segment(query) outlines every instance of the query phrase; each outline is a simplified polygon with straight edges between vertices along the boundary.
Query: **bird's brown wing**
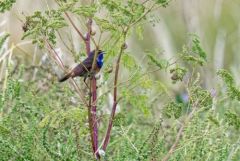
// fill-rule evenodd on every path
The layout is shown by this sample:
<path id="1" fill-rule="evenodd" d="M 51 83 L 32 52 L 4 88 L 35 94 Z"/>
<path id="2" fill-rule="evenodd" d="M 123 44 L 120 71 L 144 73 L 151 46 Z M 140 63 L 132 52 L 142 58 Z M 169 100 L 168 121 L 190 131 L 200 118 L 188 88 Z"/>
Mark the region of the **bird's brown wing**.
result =
<path id="1" fill-rule="evenodd" d="M 91 71 L 93 61 L 95 52 L 93 50 L 88 57 L 82 62 L 79 64 L 68 73 L 65 75 L 60 79 L 58 80 L 61 82 L 65 81 L 66 80 L 71 77 L 82 76 L 86 76 L 87 73 Z"/>
<path id="2" fill-rule="evenodd" d="M 87 73 L 91 71 L 92 63 L 93 61 L 91 57 L 86 58 L 83 62 L 82 62 L 74 68 L 74 75 L 77 76 L 83 76 L 87 74 Z"/>

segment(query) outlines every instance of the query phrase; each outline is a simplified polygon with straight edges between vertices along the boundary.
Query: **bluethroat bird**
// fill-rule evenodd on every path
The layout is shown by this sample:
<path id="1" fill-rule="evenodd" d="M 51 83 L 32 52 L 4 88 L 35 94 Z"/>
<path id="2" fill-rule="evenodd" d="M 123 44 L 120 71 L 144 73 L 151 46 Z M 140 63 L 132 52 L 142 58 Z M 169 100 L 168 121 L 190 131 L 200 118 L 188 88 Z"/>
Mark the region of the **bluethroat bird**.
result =
<path id="1" fill-rule="evenodd" d="M 90 76 L 92 75 L 90 74 L 94 74 L 94 75 L 99 72 L 103 65 L 103 60 L 105 52 L 100 50 L 99 49 L 96 58 L 96 63 L 94 66 L 93 63 L 95 54 L 95 50 L 94 50 L 92 51 L 91 51 L 87 58 L 81 63 L 79 64 L 69 72 L 66 74 L 60 79 L 59 78 L 59 82 L 63 82 L 69 78 L 73 78 L 77 76 L 82 77 L 84 77 L 84 83 L 86 79 L 86 78 Z M 92 67 L 93 65 L 94 69 L 92 71 Z"/>

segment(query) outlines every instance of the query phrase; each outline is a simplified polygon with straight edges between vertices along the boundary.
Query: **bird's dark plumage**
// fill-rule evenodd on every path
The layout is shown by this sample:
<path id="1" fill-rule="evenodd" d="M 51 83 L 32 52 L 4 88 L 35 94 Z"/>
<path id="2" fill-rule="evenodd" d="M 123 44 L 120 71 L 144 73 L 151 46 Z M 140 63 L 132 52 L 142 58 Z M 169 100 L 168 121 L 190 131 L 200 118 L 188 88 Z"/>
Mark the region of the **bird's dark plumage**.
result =
<path id="1" fill-rule="evenodd" d="M 103 58 L 104 52 L 100 50 L 99 49 L 97 55 L 96 60 L 96 64 L 93 66 L 95 67 L 92 71 L 92 65 L 94 60 L 95 50 L 92 50 L 89 55 L 83 62 L 79 64 L 68 73 L 65 75 L 60 79 L 59 78 L 59 82 L 62 82 L 66 80 L 71 77 L 73 77 L 72 78 L 77 76 L 84 77 L 86 78 L 89 74 L 89 72 L 93 71 L 94 74 L 98 73 L 103 65 Z"/>

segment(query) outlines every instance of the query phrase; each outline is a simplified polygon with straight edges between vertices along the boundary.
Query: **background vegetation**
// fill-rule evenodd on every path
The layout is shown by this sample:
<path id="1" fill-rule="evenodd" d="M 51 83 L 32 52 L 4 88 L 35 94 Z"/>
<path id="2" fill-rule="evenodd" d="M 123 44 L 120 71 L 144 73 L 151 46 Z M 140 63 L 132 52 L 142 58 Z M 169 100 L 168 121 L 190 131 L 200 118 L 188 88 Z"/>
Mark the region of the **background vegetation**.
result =
<path id="1" fill-rule="evenodd" d="M 94 160 L 99 157 L 103 160 L 206 160 L 240 160 L 240 138 L 239 134 L 240 122 L 240 116 L 239 103 L 240 99 L 239 82 L 239 14 L 240 3 L 235 0 L 225 1 L 221 0 L 203 1 L 168 1 L 162 0 L 134 1 L 106 0 L 88 2 L 71 0 L 67 1 L 17 1 L 5 0 L 0 2 L 1 20 L 0 25 L 0 122 L 0 160 Z M 106 51 L 105 64 L 97 79 L 97 99 L 91 98 L 89 91 L 80 78 L 75 79 L 77 86 L 70 83 L 58 83 L 58 79 L 66 71 L 85 58 L 88 50 L 88 45 L 93 49 L 98 47 Z M 113 126 L 109 144 L 105 143 L 108 125 L 114 103 L 116 103 L 116 113 L 113 120 Z M 97 114 L 89 113 L 89 109 L 93 110 L 96 101 Z M 114 83 L 117 70 L 119 70 L 118 84 Z M 90 99 L 92 101 L 89 106 L 83 102 Z M 119 69 L 117 69 L 119 57 L 121 58 Z M 96 125 L 88 118 L 96 119 Z M 98 135 L 91 133 L 97 129 Z M 117 98 L 114 92 L 117 88 Z"/>

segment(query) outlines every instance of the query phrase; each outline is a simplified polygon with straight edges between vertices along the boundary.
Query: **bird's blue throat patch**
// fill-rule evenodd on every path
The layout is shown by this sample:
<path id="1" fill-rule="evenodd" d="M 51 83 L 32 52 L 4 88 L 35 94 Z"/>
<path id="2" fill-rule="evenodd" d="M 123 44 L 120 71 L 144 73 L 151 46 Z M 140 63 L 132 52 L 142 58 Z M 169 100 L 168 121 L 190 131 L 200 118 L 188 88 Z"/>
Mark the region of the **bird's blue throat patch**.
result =
<path id="1" fill-rule="evenodd" d="M 97 60 L 97 64 L 98 68 L 101 68 L 103 65 L 104 53 L 102 52 L 98 55 Z"/>

